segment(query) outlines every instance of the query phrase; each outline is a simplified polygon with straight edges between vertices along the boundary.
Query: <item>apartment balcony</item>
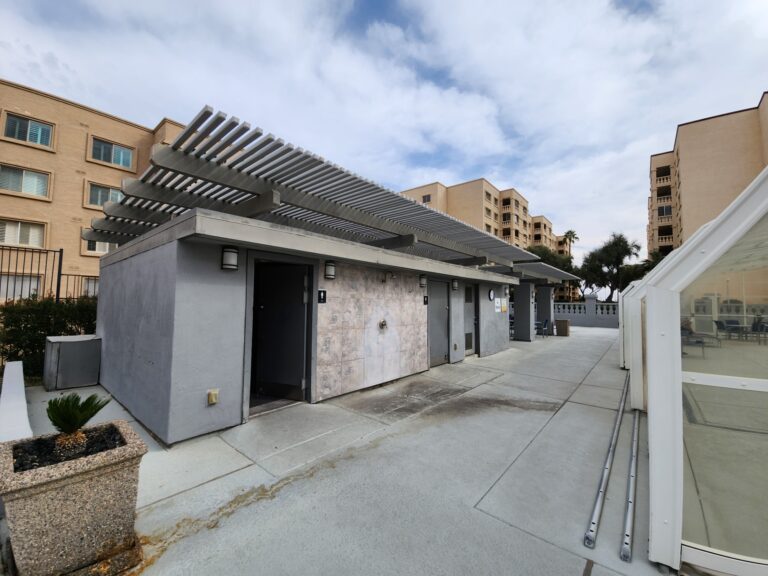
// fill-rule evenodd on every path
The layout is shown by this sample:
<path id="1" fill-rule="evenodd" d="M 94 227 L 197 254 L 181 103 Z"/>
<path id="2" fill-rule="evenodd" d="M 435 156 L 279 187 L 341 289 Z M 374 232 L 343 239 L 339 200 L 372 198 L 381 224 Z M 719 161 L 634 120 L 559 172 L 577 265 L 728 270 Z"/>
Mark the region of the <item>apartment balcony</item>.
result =
<path id="1" fill-rule="evenodd" d="M 661 176 L 656 178 L 656 183 L 659 184 L 664 184 L 671 183 L 671 176 Z"/>
<path id="2" fill-rule="evenodd" d="M 659 204 L 671 204 L 672 202 L 672 196 L 670 195 L 668 196 L 657 196 L 656 199 L 656 203 Z"/>
<path id="3" fill-rule="evenodd" d="M 657 224 L 672 223 L 672 216 L 657 216 L 657 221 L 656 219 Z"/>
<path id="4" fill-rule="evenodd" d="M 666 235 L 662 236 L 658 236 L 658 243 L 659 245 L 672 244 L 673 242 L 673 235 Z"/>

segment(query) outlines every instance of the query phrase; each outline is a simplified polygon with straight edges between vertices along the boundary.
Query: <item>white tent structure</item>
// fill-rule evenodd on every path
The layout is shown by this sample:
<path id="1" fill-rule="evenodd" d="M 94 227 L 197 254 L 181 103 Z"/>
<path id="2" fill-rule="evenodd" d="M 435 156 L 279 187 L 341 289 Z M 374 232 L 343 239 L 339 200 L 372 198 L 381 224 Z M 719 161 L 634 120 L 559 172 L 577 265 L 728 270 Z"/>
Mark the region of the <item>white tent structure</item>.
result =
<path id="1" fill-rule="evenodd" d="M 650 509 L 650 559 L 677 569 L 683 562 L 726 574 L 768 574 L 768 323 L 768 249 L 768 167 L 714 220 L 704 226 L 643 279 L 629 286 L 621 296 L 621 361 L 630 371 L 632 407 L 648 410 Z"/>

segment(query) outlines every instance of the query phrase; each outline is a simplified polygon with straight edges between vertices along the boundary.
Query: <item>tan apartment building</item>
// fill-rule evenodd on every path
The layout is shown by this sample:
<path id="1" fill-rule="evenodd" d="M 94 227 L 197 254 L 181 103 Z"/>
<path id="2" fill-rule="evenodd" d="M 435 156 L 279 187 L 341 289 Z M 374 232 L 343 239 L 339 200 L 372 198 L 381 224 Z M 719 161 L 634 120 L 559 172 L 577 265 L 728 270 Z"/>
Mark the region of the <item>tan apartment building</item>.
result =
<path id="1" fill-rule="evenodd" d="M 530 215 L 528 200 L 514 188 L 500 190 L 483 178 L 447 187 L 439 181 L 402 192 L 407 197 L 452 216 L 488 233 L 501 238 L 512 245 L 525 249 L 535 246 L 543 246 L 561 255 L 571 255 L 571 246 L 565 239 L 554 232 L 552 222 L 543 215 L 535 216 Z M 556 287 L 555 298 L 560 301 L 570 301 L 578 299 L 579 295 L 578 287 L 567 284 Z"/>
<path id="2" fill-rule="evenodd" d="M 681 124 L 677 128 L 673 150 L 652 155 L 650 159 L 650 195 L 648 199 L 648 218 L 647 237 L 649 254 L 655 251 L 665 254 L 678 247 L 704 224 L 714 218 L 735 199 L 768 163 L 768 92 L 764 92 L 756 107 Z"/>
<path id="3" fill-rule="evenodd" d="M 530 214 L 528 200 L 514 188 L 500 190 L 483 178 L 447 187 L 441 183 L 436 182 L 401 192 L 405 196 L 452 216 L 488 233 L 501 238 L 511 244 L 524 249 L 531 246 L 540 245 L 562 254 L 570 254 L 570 246 L 559 236 L 554 233 L 551 221 L 544 216 L 534 216 Z"/>
<path id="4" fill-rule="evenodd" d="M 51 292 L 51 277 L 58 266 L 57 255 L 47 260 L 57 262 L 54 267 L 41 264 L 42 254 L 39 250 L 62 250 L 61 273 L 86 280 L 72 283 L 66 292 L 79 291 L 94 293 L 97 289 L 100 256 L 112 247 L 106 243 L 81 240 L 81 229 L 89 227 L 92 218 L 101 216 L 104 202 L 120 200 L 122 178 L 137 176 L 147 167 L 151 146 L 160 142 L 170 142 L 184 126 L 164 118 L 152 129 L 31 88 L 0 79 L 0 299 Z M 61 295 L 77 296 L 81 294 L 68 293 Z"/>

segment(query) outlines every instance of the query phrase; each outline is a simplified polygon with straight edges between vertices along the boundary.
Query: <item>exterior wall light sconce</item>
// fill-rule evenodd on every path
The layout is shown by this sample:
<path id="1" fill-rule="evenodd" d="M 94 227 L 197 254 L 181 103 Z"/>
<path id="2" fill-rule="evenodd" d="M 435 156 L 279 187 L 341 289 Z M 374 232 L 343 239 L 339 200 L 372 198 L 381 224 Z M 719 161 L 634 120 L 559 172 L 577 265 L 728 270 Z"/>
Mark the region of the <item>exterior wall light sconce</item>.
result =
<path id="1" fill-rule="evenodd" d="M 223 246 L 221 254 L 221 269 L 225 270 L 238 271 L 238 264 L 239 248 L 232 246 Z"/>
<path id="2" fill-rule="evenodd" d="M 451 288 L 453 291 L 457 291 L 459 287 L 458 284 L 458 280 L 454 279 L 451 282 Z"/>
<path id="3" fill-rule="evenodd" d="M 503 291 L 505 297 L 508 297 L 510 293 L 510 290 L 509 285 L 505 285 Z"/>
<path id="4" fill-rule="evenodd" d="M 327 260 L 329 261 L 325 261 L 324 270 L 324 278 L 327 279 L 332 280 L 336 278 L 336 262 L 331 260 Z"/>
<path id="5" fill-rule="evenodd" d="M 419 274 L 419 287 L 424 289 L 427 285 L 427 277 L 425 274 L 421 274 L 420 276 Z"/>

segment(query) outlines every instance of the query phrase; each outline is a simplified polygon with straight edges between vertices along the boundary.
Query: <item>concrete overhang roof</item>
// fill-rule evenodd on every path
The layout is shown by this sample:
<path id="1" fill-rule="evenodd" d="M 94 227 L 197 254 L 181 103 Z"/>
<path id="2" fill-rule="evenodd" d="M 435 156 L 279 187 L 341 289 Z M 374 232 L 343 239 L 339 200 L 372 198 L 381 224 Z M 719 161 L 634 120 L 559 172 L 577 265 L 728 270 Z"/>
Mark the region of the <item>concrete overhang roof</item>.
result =
<path id="1" fill-rule="evenodd" d="M 389 270 L 406 270 L 434 276 L 482 282 L 506 284 L 519 284 L 519 279 L 502 273 L 449 263 L 323 235 L 298 228 L 202 209 L 194 209 L 155 228 L 135 240 L 116 249 L 101 258 L 101 267 L 107 267 L 146 251 L 177 240 L 196 239 L 272 252 L 361 264 Z"/>
<path id="2" fill-rule="evenodd" d="M 138 180 L 125 179 L 122 188 L 125 197 L 118 203 L 104 205 L 105 217 L 92 220 L 92 229 L 83 232 L 84 239 L 124 244 L 197 207 L 293 227 L 362 244 L 384 246 L 415 256 L 466 265 L 492 262 L 508 267 L 517 262 L 539 260 L 537 256 L 449 216 L 375 184 L 300 148 L 295 147 L 238 119 L 205 107 L 170 145 L 154 145 L 150 159 L 151 165 Z"/>

